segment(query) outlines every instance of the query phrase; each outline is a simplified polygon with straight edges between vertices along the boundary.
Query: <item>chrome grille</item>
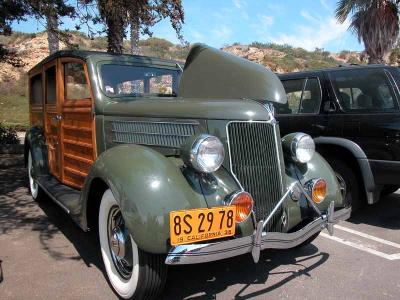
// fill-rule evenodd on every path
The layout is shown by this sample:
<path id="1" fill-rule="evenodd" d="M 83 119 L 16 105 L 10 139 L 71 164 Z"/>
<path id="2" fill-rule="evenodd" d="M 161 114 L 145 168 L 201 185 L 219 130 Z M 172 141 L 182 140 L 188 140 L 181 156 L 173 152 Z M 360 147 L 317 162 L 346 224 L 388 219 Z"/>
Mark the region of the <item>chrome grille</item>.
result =
<path id="1" fill-rule="evenodd" d="M 195 134 L 198 124 L 194 123 L 157 122 L 135 121 L 117 121 L 115 120 L 111 122 L 112 124 L 112 130 L 114 133 L 113 143 L 122 143 L 137 144 L 159 146 L 175 148 L 180 148 L 187 138 Z"/>
<path id="2" fill-rule="evenodd" d="M 280 162 L 280 145 L 277 144 L 277 129 L 273 124 L 265 122 L 230 122 L 227 127 L 230 155 L 231 169 L 241 184 L 244 189 L 252 195 L 255 202 L 255 214 L 257 220 L 265 219 L 270 213 L 278 202 L 282 195 L 282 176 Z M 276 226 L 280 224 L 279 220 L 281 213 L 277 212 L 266 230 L 279 230 Z"/>

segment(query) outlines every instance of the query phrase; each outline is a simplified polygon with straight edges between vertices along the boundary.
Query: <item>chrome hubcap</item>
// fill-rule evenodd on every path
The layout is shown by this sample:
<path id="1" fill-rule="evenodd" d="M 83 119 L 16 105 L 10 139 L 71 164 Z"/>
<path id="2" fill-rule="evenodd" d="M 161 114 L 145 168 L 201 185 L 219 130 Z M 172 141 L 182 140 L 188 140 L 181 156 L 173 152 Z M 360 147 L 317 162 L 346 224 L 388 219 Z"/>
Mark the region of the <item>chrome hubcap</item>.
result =
<path id="1" fill-rule="evenodd" d="M 128 231 L 126 227 L 119 207 L 115 205 L 110 210 L 108 220 L 108 240 L 111 254 L 114 265 L 119 274 L 125 279 L 129 279 L 132 273 L 133 264 L 132 253 L 132 247 L 130 237 Z"/>

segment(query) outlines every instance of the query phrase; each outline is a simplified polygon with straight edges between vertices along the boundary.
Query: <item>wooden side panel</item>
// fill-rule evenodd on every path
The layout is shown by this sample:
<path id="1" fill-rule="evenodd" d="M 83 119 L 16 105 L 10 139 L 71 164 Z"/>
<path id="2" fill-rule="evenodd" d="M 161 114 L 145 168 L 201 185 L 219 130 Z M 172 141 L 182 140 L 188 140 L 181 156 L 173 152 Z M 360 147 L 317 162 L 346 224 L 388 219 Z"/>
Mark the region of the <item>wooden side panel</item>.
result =
<path id="1" fill-rule="evenodd" d="M 93 127 L 92 104 L 90 100 L 85 101 L 81 100 L 74 103 L 65 103 L 63 110 L 63 117 L 62 134 L 64 171 L 63 178 L 66 184 L 76 187 L 81 188 L 92 164 L 94 160 L 94 154 Z"/>
<path id="2" fill-rule="evenodd" d="M 59 101 L 57 93 L 59 82 L 56 75 L 57 70 L 56 61 L 52 61 L 45 65 L 43 69 L 44 91 L 44 112 L 45 128 L 46 142 L 48 150 L 48 160 L 50 173 L 61 181 L 61 155 L 60 140 Z"/>
<path id="3" fill-rule="evenodd" d="M 46 135 L 46 141 L 48 148 L 48 159 L 49 163 L 50 173 L 59 178 L 60 176 L 60 153 L 59 148 L 60 150 L 59 139 L 59 130 L 57 118 L 58 113 L 55 105 L 46 104 L 46 120 L 45 118 L 46 127 L 45 131 Z"/>
<path id="4" fill-rule="evenodd" d="M 31 105 L 30 108 L 30 125 L 31 127 L 36 126 L 43 127 L 44 123 L 43 118 L 43 107 L 41 106 L 35 106 Z"/>
<path id="5" fill-rule="evenodd" d="M 64 59 L 59 62 L 60 77 L 64 83 L 60 89 L 60 96 L 63 100 L 62 105 L 61 142 L 62 146 L 62 177 L 64 183 L 76 188 L 82 188 L 87 175 L 95 159 L 96 155 L 95 147 L 94 118 L 92 111 L 93 105 L 93 97 L 85 99 L 66 99 L 65 82 L 64 64 L 69 62 L 80 63 L 84 66 L 85 74 L 89 89 L 91 90 L 87 74 L 86 66 L 82 61 L 71 59 Z"/>

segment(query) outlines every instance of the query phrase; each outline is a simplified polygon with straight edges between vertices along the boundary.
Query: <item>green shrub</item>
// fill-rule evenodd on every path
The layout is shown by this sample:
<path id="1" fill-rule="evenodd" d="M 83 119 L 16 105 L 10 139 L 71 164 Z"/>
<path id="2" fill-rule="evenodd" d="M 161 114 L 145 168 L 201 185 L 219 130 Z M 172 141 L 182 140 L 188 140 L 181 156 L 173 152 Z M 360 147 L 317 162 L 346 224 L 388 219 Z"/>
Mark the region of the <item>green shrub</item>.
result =
<path id="1" fill-rule="evenodd" d="M 7 127 L 0 123 L 0 144 L 19 144 L 19 139 L 17 135 L 17 133 L 15 129 L 11 127 Z"/>

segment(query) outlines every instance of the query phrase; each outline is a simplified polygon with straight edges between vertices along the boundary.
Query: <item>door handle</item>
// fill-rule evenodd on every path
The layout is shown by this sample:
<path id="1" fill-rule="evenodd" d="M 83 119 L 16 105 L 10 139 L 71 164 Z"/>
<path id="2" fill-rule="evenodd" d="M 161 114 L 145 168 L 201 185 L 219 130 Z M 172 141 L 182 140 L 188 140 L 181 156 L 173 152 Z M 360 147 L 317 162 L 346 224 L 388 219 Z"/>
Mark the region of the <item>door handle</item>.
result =
<path id="1" fill-rule="evenodd" d="M 53 117 L 52 118 L 53 121 L 57 121 L 57 122 L 62 120 L 62 116 L 61 115 L 57 115 Z"/>

